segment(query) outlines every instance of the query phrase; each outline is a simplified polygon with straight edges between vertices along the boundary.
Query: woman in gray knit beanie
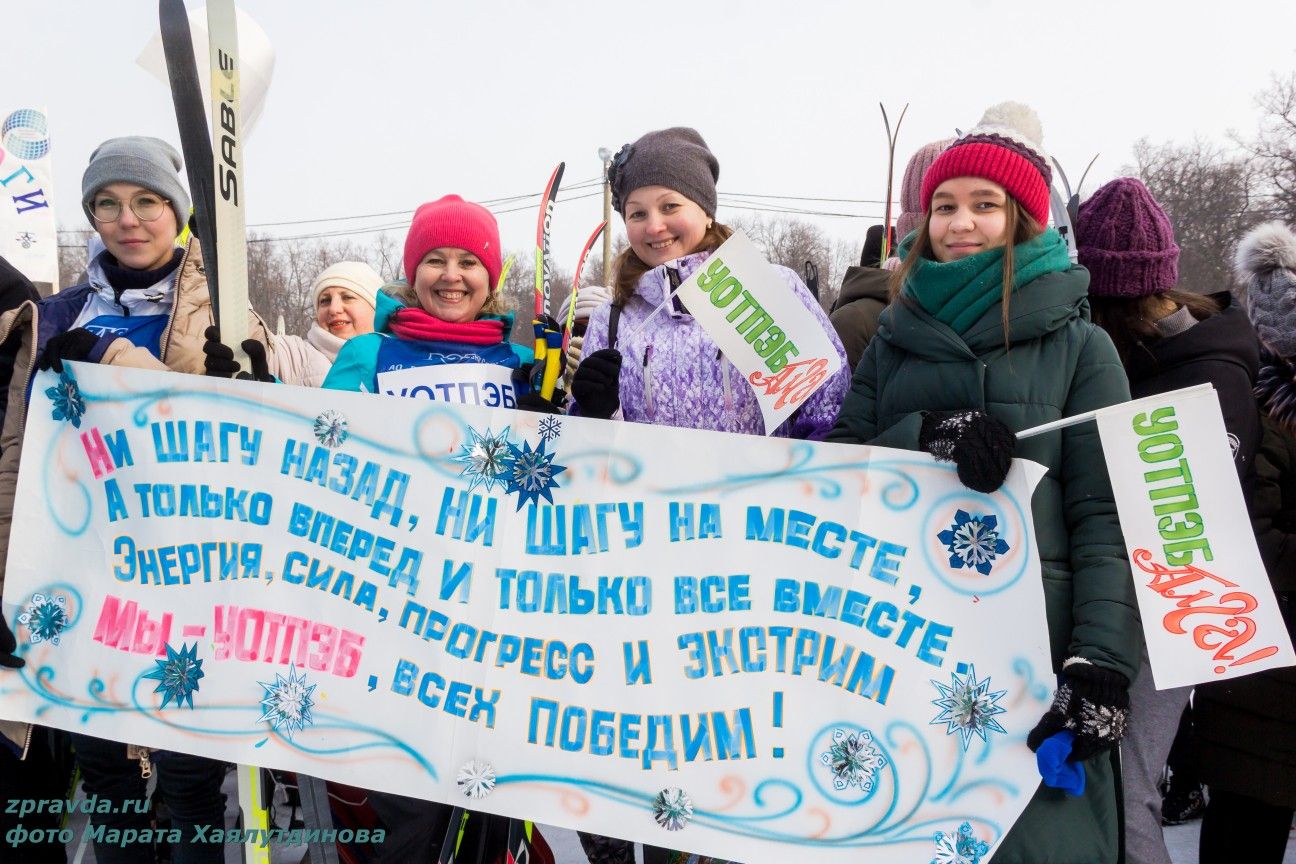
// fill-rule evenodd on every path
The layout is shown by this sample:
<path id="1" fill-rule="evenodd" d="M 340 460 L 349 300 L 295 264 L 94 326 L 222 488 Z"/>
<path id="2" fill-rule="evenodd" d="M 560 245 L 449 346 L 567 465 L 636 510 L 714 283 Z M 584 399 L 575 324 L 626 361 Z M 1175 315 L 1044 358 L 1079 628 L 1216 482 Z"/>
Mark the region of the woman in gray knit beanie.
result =
<path id="1" fill-rule="evenodd" d="M 683 427 L 762 435 L 767 431 L 751 387 L 673 292 L 734 232 L 716 220 L 719 163 L 701 135 L 692 128 L 674 127 L 647 133 L 615 154 L 608 176 L 615 206 L 623 217 L 629 246 L 614 262 L 613 301 L 592 314 L 582 348 L 583 359 L 572 380 L 573 409 L 583 415 Z M 821 323 L 843 359 L 840 371 L 812 396 L 789 421 L 771 433 L 783 437 L 822 439 L 831 428 L 850 375 L 844 352 L 821 307 L 797 275 L 785 267 L 775 267 L 788 288 Z"/>
<path id="2" fill-rule="evenodd" d="M 748 383 L 676 296 L 666 302 L 672 290 L 690 277 L 733 232 L 716 220 L 719 163 L 698 131 L 682 126 L 650 132 L 618 150 L 608 173 L 614 205 L 623 218 L 629 245 L 614 262 L 611 303 L 604 303 L 592 312 L 585 334 L 581 362 L 572 379 L 573 414 L 680 427 L 764 435 L 762 414 Z M 786 286 L 817 317 L 842 359 L 840 369 L 773 435 L 820 440 L 831 429 L 850 376 L 844 352 L 821 307 L 798 276 L 791 269 L 776 267 Z M 589 860 L 601 864 L 632 864 L 632 843 L 580 834 Z M 666 859 L 668 850 L 645 847 L 645 864 Z"/>
<path id="3" fill-rule="evenodd" d="M 26 411 L 26 384 L 38 367 L 63 372 L 65 360 L 193 374 L 208 373 L 207 333 L 214 323 L 201 253 L 196 242 L 186 249 L 176 243 L 189 215 L 190 199 L 179 179 L 181 157 L 171 145 L 154 137 L 133 136 L 109 139 L 93 151 L 82 180 L 82 207 L 97 235 L 87 267 L 86 281 L 19 309 L 0 336 L 18 342 L 4 427 L 4 460 L 17 466 L 23 445 L 20 422 Z M 126 802 L 145 800 L 150 750 L 100 738 L 107 727 L 88 723 L 72 736 L 87 795 L 105 804 L 89 817 L 96 828 L 126 838 L 120 842 L 95 839 L 95 859 L 106 864 L 151 860 L 154 853 L 148 812 L 133 812 Z M 173 829 L 172 859 L 197 864 L 216 864 L 225 860 L 221 844 L 204 842 L 197 829 L 224 825 L 223 765 L 215 760 L 176 751 L 153 761 L 158 797 L 168 805 Z M 266 331 L 261 320 L 249 312 L 249 341 L 244 344 L 259 376 L 269 378 L 274 355 L 265 350 Z M 0 497 L 13 501 L 13 477 L 0 471 Z M 7 543 L 11 521 L 4 519 L 0 544 Z M 15 507 L 39 506 L 39 502 L 18 502 Z M 3 582 L 3 557 L 0 553 L 0 587 Z"/>

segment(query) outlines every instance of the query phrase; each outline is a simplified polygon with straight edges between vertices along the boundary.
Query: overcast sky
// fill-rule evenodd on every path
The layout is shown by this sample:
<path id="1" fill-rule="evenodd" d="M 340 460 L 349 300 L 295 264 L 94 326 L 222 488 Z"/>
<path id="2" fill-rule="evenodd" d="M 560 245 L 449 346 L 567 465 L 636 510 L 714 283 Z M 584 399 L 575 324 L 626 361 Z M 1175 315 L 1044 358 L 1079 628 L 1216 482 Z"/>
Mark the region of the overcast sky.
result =
<path id="1" fill-rule="evenodd" d="M 721 162 L 719 194 L 874 199 L 885 195 L 886 151 L 878 101 L 896 115 L 909 103 L 897 150 L 896 196 L 904 163 L 917 146 L 975 124 L 986 106 L 1009 98 L 1024 101 L 1040 112 L 1044 143 L 1075 179 L 1093 153 L 1101 154 L 1093 173 L 1104 180 L 1129 163 L 1136 139 L 1226 141 L 1229 130 L 1250 134 L 1258 120 L 1252 97 L 1277 75 L 1296 70 L 1296 3 L 1277 0 L 1176 3 L 980 0 L 891 3 L 755 0 L 656 4 L 551 0 L 531 2 L 418 2 L 407 0 L 242 0 L 274 45 L 278 61 L 262 118 L 245 145 L 248 222 L 257 230 L 288 236 L 405 223 L 407 215 L 286 225 L 265 224 L 403 211 L 452 191 L 480 201 L 539 191 L 555 162 L 566 160 L 566 187 L 600 176 L 599 147 L 615 148 L 650 129 L 687 124 L 700 130 Z M 85 228 L 79 208 L 80 177 L 92 148 L 110 136 L 149 133 L 179 144 L 169 92 L 135 61 L 157 26 L 155 1 L 46 0 L 3 11 L 2 114 L 29 104 L 49 111 L 60 227 Z M 553 247 L 559 265 L 570 269 L 602 210 L 594 187 L 559 195 Z M 882 204 L 766 199 L 761 206 L 881 216 Z M 534 207 L 500 217 L 504 247 L 523 250 L 533 243 Z M 837 237 L 859 238 L 871 220 L 834 217 L 815 220 Z M 720 217 L 741 212 L 721 205 Z"/>

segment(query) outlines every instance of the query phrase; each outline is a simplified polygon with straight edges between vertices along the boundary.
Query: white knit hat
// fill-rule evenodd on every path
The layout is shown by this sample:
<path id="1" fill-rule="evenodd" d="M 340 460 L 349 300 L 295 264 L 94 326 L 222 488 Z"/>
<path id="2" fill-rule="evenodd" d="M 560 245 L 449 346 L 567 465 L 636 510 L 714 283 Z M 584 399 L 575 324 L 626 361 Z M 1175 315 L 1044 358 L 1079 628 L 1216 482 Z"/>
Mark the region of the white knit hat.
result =
<path id="1" fill-rule="evenodd" d="M 613 293 L 611 289 L 600 285 L 592 285 L 580 288 L 576 296 L 576 306 L 573 320 L 587 320 L 597 308 L 605 303 L 612 301 Z M 557 320 L 559 324 L 565 327 L 571 305 L 572 295 L 569 294 L 562 306 Z"/>
<path id="2" fill-rule="evenodd" d="M 384 281 L 367 263 L 352 261 L 342 261 L 329 266 L 316 277 L 311 287 L 313 304 L 318 305 L 320 294 L 329 287 L 342 287 L 362 298 L 373 308 L 376 303 L 376 295 Z"/>

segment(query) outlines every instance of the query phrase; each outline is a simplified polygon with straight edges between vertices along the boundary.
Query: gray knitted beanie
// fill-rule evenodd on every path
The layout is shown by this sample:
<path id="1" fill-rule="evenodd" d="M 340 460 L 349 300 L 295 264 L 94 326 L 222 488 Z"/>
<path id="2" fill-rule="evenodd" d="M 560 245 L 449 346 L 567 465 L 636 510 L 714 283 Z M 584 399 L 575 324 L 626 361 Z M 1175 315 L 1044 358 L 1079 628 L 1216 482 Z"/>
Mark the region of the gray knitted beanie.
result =
<path id="1" fill-rule="evenodd" d="M 93 224 L 90 202 L 96 192 L 108 185 L 119 182 L 132 183 L 150 190 L 169 200 L 176 215 L 177 230 L 181 231 L 188 222 L 190 211 L 190 199 L 178 177 L 182 162 L 179 154 L 170 144 L 158 138 L 143 136 L 128 136 L 109 139 L 97 147 L 91 155 L 82 180 L 82 202 L 84 211 Z"/>
<path id="2" fill-rule="evenodd" d="M 1242 239 L 1235 254 L 1235 271 L 1246 287 L 1248 312 L 1259 338 L 1271 351 L 1287 359 L 1296 358 L 1296 235 L 1281 222 L 1275 221 L 1257 226 Z"/>
<path id="3" fill-rule="evenodd" d="M 629 194 L 642 187 L 660 185 L 676 191 L 698 204 L 708 216 L 714 216 L 717 206 L 716 182 L 719 175 L 718 161 L 697 131 L 687 127 L 674 127 L 647 133 L 633 143 L 624 145 L 616 154 L 608 171 L 614 206 L 624 217 L 624 203 Z"/>

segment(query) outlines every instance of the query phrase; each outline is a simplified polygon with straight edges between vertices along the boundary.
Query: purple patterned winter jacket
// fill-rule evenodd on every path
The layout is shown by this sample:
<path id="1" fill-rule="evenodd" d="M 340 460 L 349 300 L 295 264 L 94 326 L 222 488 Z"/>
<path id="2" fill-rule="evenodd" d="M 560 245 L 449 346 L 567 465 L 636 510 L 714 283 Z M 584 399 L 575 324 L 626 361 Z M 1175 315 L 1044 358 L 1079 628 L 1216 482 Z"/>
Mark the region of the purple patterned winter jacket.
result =
<path id="1" fill-rule="evenodd" d="M 624 357 L 619 381 L 622 418 L 637 422 L 689 428 L 763 435 L 763 419 L 753 392 L 734 365 L 721 356 L 720 350 L 694 317 L 681 311 L 675 299 L 640 330 L 641 323 L 669 294 L 668 266 L 678 269 L 680 282 L 687 279 L 712 253 L 702 251 L 655 268 L 644 275 L 620 315 L 616 347 Z M 776 267 L 788 286 L 821 323 L 842 359 L 842 367 L 773 434 L 779 437 L 820 440 L 832 429 L 851 377 L 844 351 L 826 315 L 798 276 L 791 269 Z M 610 304 L 603 304 L 591 316 L 582 348 L 582 357 L 607 347 Z"/>

